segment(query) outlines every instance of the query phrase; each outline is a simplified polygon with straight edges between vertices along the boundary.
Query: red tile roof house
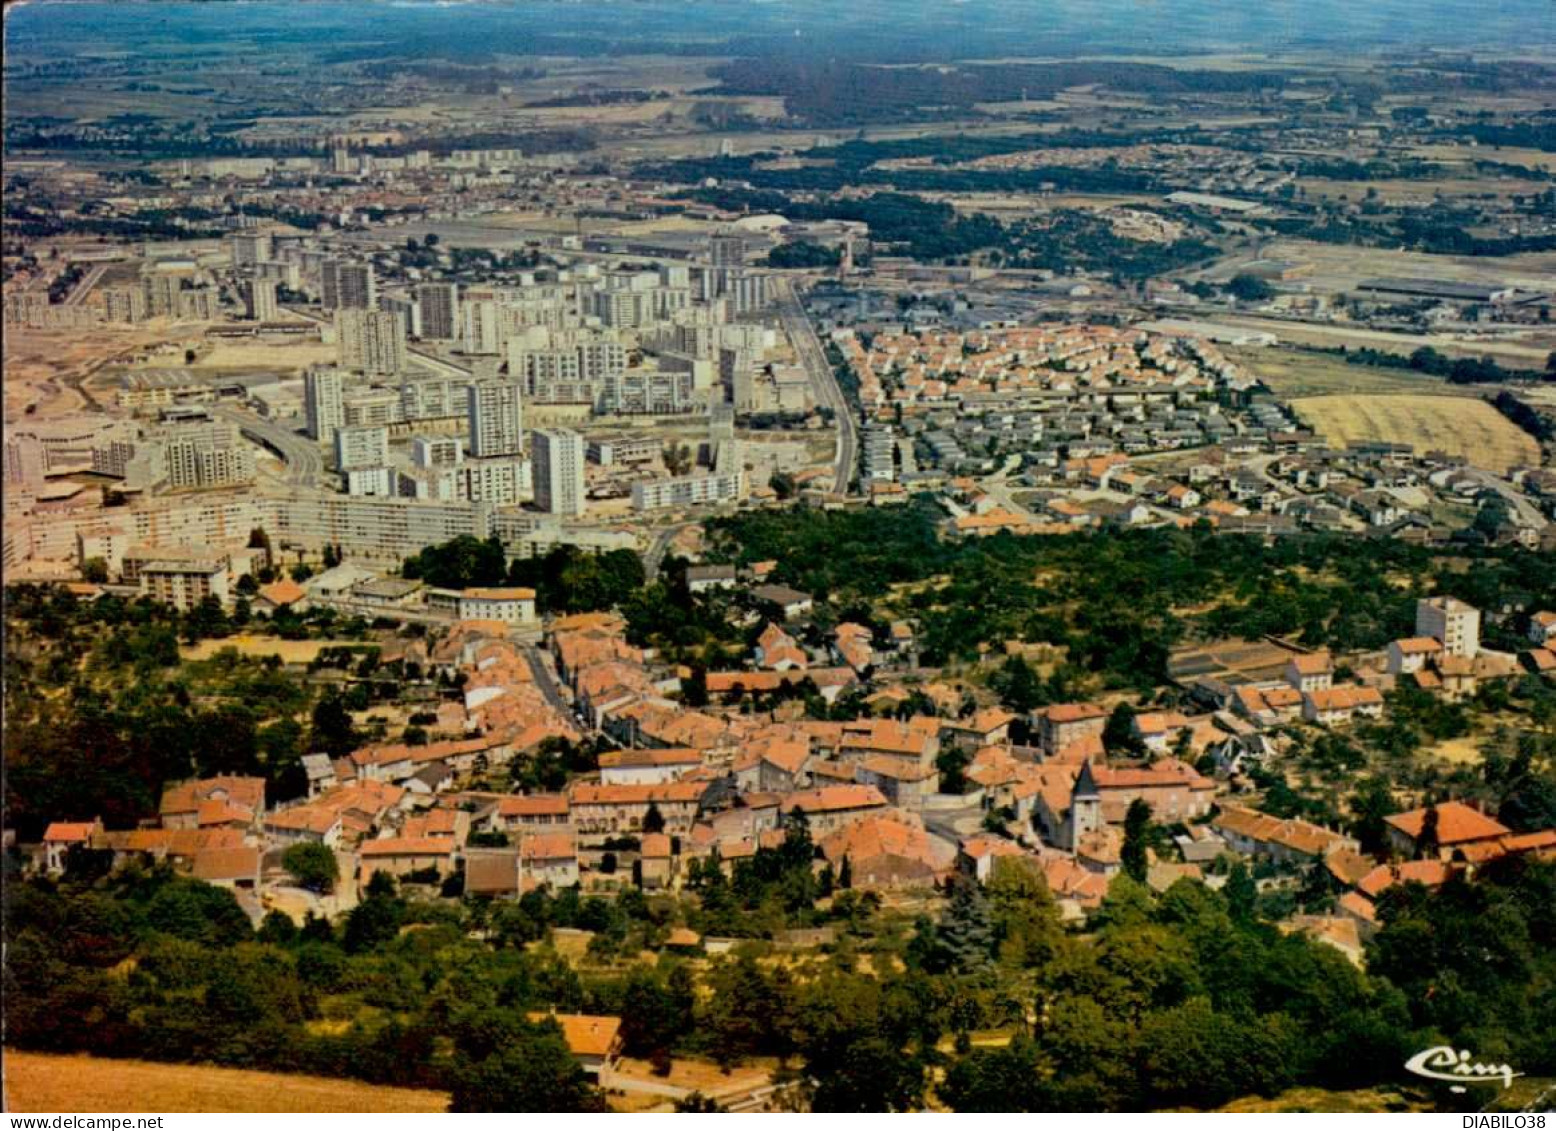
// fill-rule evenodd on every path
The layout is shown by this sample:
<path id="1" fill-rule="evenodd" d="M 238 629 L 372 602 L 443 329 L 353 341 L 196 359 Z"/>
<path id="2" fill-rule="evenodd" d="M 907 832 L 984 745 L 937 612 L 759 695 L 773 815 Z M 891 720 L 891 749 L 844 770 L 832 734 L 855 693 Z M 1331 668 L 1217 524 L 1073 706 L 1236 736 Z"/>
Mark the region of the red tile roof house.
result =
<path id="1" fill-rule="evenodd" d="M 257 891 L 260 883 L 263 854 L 259 847 L 239 845 L 235 846 L 204 849 L 196 852 L 192 860 L 191 874 L 194 878 L 216 886 Z"/>
<path id="2" fill-rule="evenodd" d="M 58 875 L 64 873 L 67 854 L 71 849 L 79 847 L 91 847 L 96 838 L 102 834 L 103 828 L 100 819 L 89 822 L 53 822 L 45 830 L 43 841 L 45 868 L 49 873 Z"/>
<path id="3" fill-rule="evenodd" d="M 1031 853 L 1014 842 L 997 836 L 981 834 L 964 839 L 960 846 L 957 863 L 959 869 L 982 884 L 987 883 L 1000 859 L 1011 858 L 1035 860 Z"/>
<path id="4" fill-rule="evenodd" d="M 1251 809 L 1224 804 L 1210 823 L 1234 850 L 1245 855 L 1269 857 L 1279 861 L 1306 865 L 1342 853 L 1359 853 L 1359 843 L 1354 839 L 1312 823 L 1295 819 L 1279 819 Z"/>
<path id="5" fill-rule="evenodd" d="M 978 711 L 968 718 L 947 720 L 943 724 L 941 733 L 944 738 L 965 750 L 975 750 L 985 746 L 1003 744 L 1008 741 L 1010 724 L 1016 720 L 1017 716 L 1000 708 L 990 707 Z"/>
<path id="6" fill-rule="evenodd" d="M 622 1044 L 620 1036 L 621 1019 L 613 1016 L 596 1016 L 576 1014 L 559 1014 L 531 1013 L 528 1019 L 533 1022 L 553 1021 L 560 1027 L 569 1050 L 587 1075 L 598 1078 L 610 1071 L 621 1051 Z"/>
<path id="7" fill-rule="evenodd" d="M 1510 830 L 1494 819 L 1459 801 L 1448 801 L 1433 807 L 1437 813 L 1436 849 L 1433 855 L 1444 860 L 1452 859 L 1455 851 L 1510 835 Z M 1428 809 L 1421 808 L 1386 818 L 1390 847 L 1401 856 L 1408 858 L 1419 855 Z"/>
<path id="8" fill-rule="evenodd" d="M 709 782 L 692 780 L 659 784 L 605 785 L 579 782 L 572 785 L 568 795 L 573 824 L 581 836 L 603 840 L 614 836 L 638 834 L 651 807 L 657 809 L 665 822 L 665 831 L 673 835 L 686 835 L 696 821 L 702 798 L 709 788 Z"/>
<path id="9" fill-rule="evenodd" d="M 875 786 L 894 805 L 910 810 L 922 809 L 926 799 L 937 791 L 939 774 L 935 768 L 887 755 L 873 755 L 855 764 L 856 779 L 861 784 Z"/>
<path id="10" fill-rule="evenodd" d="M 519 844 L 519 854 L 522 863 L 526 888 L 533 884 L 546 884 L 556 891 L 579 883 L 580 873 L 576 841 L 570 832 L 548 832 L 521 836 Z"/>
<path id="11" fill-rule="evenodd" d="M 470 850 L 465 857 L 463 893 L 468 896 L 499 899 L 516 899 L 520 894 L 520 877 L 519 854 L 517 849 Z M 526 891 L 535 885 L 525 882 Z"/>
<path id="12" fill-rule="evenodd" d="M 1383 697 L 1379 690 L 1374 687 L 1346 685 L 1305 693 L 1303 715 L 1307 721 L 1331 724 L 1347 722 L 1357 715 L 1369 718 L 1381 717 L 1383 709 Z"/>
<path id="13" fill-rule="evenodd" d="M 931 888 L 942 875 L 932 842 L 921 825 L 886 816 L 870 816 L 838 828 L 820 841 L 821 850 L 835 871 L 841 871 L 845 858 L 848 862 L 852 886 L 861 889 L 892 889 L 912 887 Z"/>
<path id="14" fill-rule="evenodd" d="M 1093 736 L 1100 737 L 1105 728 L 1109 712 L 1099 705 L 1087 703 L 1055 704 L 1036 713 L 1039 743 L 1046 754 L 1051 755 L 1077 741 Z"/>
<path id="15" fill-rule="evenodd" d="M 856 784 L 826 786 L 787 795 L 780 804 L 780 812 L 786 816 L 799 812 L 803 813 L 809 824 L 812 838 L 818 841 L 833 832 L 877 811 L 887 809 L 888 803 L 883 794 L 873 786 Z"/>
<path id="16" fill-rule="evenodd" d="M 242 823 L 257 827 L 265 809 L 265 782 L 264 778 L 225 775 L 207 779 L 190 781 L 167 787 L 163 793 L 159 809 L 162 826 L 169 828 L 195 828 L 207 825 Z"/>
<path id="17" fill-rule="evenodd" d="M 647 890 L 661 890 L 671 887 L 675 881 L 677 860 L 674 854 L 672 838 L 662 833 L 644 835 L 641 839 L 638 878 L 641 887 Z"/>
<path id="18" fill-rule="evenodd" d="M 385 872 L 397 878 L 431 869 L 436 871 L 441 879 L 454 871 L 455 842 L 452 837 L 425 837 L 417 838 L 392 837 L 366 841 L 359 848 L 361 881 L 365 883 L 377 872 Z"/>
<path id="19" fill-rule="evenodd" d="M 567 797 L 562 794 L 547 793 L 518 796 L 506 796 L 499 798 L 491 819 L 491 826 L 505 831 L 522 830 L 536 830 L 543 831 L 570 824 L 570 809 Z"/>
<path id="20" fill-rule="evenodd" d="M 628 749 L 601 754 L 598 760 L 602 783 L 606 785 L 639 784 L 656 784 L 676 780 L 705 763 L 701 752 L 695 749 L 683 747 L 660 749 Z"/>

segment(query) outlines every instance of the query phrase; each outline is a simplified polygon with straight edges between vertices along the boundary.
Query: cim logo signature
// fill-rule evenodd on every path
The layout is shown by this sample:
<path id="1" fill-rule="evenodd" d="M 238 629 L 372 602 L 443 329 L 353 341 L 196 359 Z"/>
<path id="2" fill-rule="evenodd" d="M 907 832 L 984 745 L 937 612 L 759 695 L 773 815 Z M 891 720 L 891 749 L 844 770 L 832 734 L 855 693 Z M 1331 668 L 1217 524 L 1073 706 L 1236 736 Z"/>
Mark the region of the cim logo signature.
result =
<path id="1" fill-rule="evenodd" d="M 1493 1079 L 1501 1079 L 1504 1088 L 1510 1088 L 1514 1079 L 1523 1075 L 1505 1064 L 1491 1065 L 1474 1062 L 1468 1050 L 1455 1050 L 1449 1046 L 1437 1046 L 1417 1053 L 1405 1063 L 1406 1070 L 1421 1077 L 1451 1083 L 1451 1092 L 1464 1093 L 1466 1082 L 1487 1082 Z"/>

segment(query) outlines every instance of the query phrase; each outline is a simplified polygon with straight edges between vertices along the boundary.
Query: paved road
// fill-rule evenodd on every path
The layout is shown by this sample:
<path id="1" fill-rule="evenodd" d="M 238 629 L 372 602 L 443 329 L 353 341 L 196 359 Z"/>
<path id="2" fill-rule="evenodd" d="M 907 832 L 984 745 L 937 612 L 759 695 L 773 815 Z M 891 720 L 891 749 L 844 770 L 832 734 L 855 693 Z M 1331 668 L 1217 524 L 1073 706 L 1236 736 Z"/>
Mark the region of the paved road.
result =
<path id="1" fill-rule="evenodd" d="M 532 644 L 521 645 L 520 650 L 529 665 L 535 682 L 551 706 L 567 718 L 573 718 L 572 707 L 562 695 L 551 668 L 541 656 L 538 648 Z"/>
<path id="2" fill-rule="evenodd" d="M 106 271 L 106 265 L 99 264 L 92 267 L 86 272 L 69 294 L 62 302 L 62 306 L 75 306 L 80 304 L 104 275 Z"/>
<path id="3" fill-rule="evenodd" d="M 802 306 L 789 279 L 780 277 L 774 284 L 779 311 L 785 330 L 810 378 L 818 403 L 832 409 L 838 430 L 834 466 L 834 491 L 839 494 L 847 493 L 857 470 L 858 426 L 853 411 L 837 381 L 813 326 Z"/>
<path id="4" fill-rule="evenodd" d="M 290 487 L 319 488 L 324 485 L 324 463 L 320 447 L 308 437 L 279 422 L 266 419 L 229 405 L 213 405 L 213 413 L 238 426 L 245 436 L 278 454 L 286 465 L 285 480 Z"/>
<path id="5" fill-rule="evenodd" d="M 649 548 L 644 554 L 644 563 L 647 580 L 651 582 L 657 579 L 659 570 L 672 542 L 679 533 L 694 524 L 690 523 L 679 523 L 665 528 L 656 534 Z"/>
<path id="6" fill-rule="evenodd" d="M 1538 530 L 1544 530 L 1550 523 L 1541 511 L 1523 494 L 1506 481 L 1490 472 L 1475 468 L 1464 468 L 1466 472 L 1474 477 L 1481 485 L 1498 494 L 1507 502 L 1518 518 L 1520 524 Z"/>

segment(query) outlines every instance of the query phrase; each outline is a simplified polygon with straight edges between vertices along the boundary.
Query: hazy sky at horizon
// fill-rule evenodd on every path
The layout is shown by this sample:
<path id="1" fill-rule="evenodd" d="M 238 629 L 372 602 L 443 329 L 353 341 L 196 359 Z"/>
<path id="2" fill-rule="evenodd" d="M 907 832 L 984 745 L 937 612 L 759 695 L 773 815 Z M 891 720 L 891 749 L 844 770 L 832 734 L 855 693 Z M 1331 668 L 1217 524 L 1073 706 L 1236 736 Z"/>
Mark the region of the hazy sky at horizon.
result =
<path id="1" fill-rule="evenodd" d="M 552 51 L 570 35 L 596 40 L 595 51 L 627 48 L 635 39 L 683 45 L 721 38 L 750 53 L 793 48 L 891 58 L 965 58 L 999 51 L 1128 52 L 1147 54 L 1186 50 L 1417 46 L 1544 51 L 1556 50 L 1556 0 L 1030 0 L 586 0 L 214 0 L 204 3 L 158 0 L 77 3 L 72 0 L 32 0 L 7 9 L 6 30 L 9 49 L 102 50 L 104 46 L 243 41 L 295 42 L 315 35 L 321 45 L 341 37 L 356 42 L 472 40 L 504 53 L 525 53 L 529 43 Z"/>

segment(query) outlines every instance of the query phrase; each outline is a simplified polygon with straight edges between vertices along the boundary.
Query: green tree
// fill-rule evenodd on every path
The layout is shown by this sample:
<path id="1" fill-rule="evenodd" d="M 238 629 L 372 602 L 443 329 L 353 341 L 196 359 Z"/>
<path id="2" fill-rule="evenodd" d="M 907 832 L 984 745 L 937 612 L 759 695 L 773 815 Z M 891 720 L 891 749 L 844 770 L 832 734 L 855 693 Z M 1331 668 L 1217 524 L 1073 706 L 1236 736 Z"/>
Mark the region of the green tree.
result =
<path id="1" fill-rule="evenodd" d="M 1121 851 L 1121 862 L 1124 873 L 1139 883 L 1145 883 L 1148 867 L 1148 846 L 1150 838 L 1151 812 L 1149 804 L 1137 797 L 1130 805 L 1126 813 L 1124 829 L 1124 839 Z"/>
<path id="2" fill-rule="evenodd" d="M 282 865 L 299 885 L 313 891 L 322 893 L 331 891 L 339 877 L 338 863 L 334 852 L 324 844 L 315 842 L 299 842 L 288 847 L 282 855 Z"/>
<path id="3" fill-rule="evenodd" d="M 1134 711 L 1127 703 L 1119 703 L 1111 713 L 1104 727 L 1102 741 L 1108 753 L 1122 757 L 1139 757 L 1146 753 L 1144 743 L 1134 731 Z"/>
<path id="4" fill-rule="evenodd" d="M 359 738 L 350 714 L 340 694 L 328 690 L 313 708 L 311 746 L 335 758 L 345 757 L 357 747 Z"/>
<path id="5" fill-rule="evenodd" d="M 490 1112 L 605 1112 L 605 1102 L 571 1054 L 556 1023 L 549 1020 L 536 1025 L 504 1025 L 502 1043 L 478 1059 L 462 1057 L 453 1072 L 450 1111 L 457 1113 Z"/>

